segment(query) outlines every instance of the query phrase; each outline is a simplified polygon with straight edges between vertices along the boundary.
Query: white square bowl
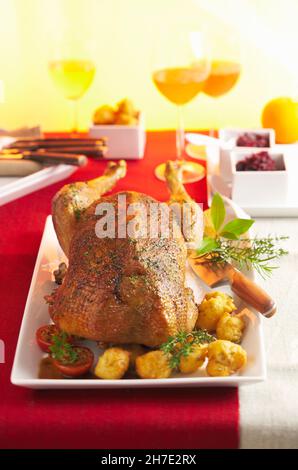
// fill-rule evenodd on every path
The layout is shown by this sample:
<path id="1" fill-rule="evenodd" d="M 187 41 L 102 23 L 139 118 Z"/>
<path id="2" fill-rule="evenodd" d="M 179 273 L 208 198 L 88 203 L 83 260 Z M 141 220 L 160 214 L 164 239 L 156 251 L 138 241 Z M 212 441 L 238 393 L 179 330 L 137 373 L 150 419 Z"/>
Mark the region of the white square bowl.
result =
<path id="1" fill-rule="evenodd" d="M 266 150 L 274 161 L 275 160 L 278 170 L 272 171 L 237 171 L 236 166 L 238 162 L 253 154 L 257 153 L 264 150 L 263 148 L 258 148 L 256 153 L 256 148 L 246 148 L 246 149 L 232 151 L 230 156 L 232 176 L 232 198 L 238 205 L 249 206 L 261 204 L 264 205 L 279 205 L 286 202 L 288 193 L 288 172 L 285 158 L 283 153 L 270 151 Z"/>
<path id="2" fill-rule="evenodd" d="M 89 136 L 93 138 L 98 138 L 107 137 L 107 145 L 108 149 L 105 158 L 110 159 L 142 159 L 144 155 L 146 136 L 144 120 L 142 113 L 139 116 L 139 121 L 137 125 L 118 125 L 114 124 L 106 125 L 91 125 L 89 129 Z"/>
<path id="3" fill-rule="evenodd" d="M 225 182 L 230 183 L 232 178 L 231 151 L 236 150 L 245 150 L 249 149 L 253 152 L 257 151 L 273 149 L 275 142 L 275 130 L 267 128 L 258 129 L 242 128 L 244 129 L 236 128 L 228 128 L 219 130 L 220 150 L 219 164 L 220 172 L 221 176 Z M 269 147 L 241 147 L 236 145 L 237 138 L 246 133 L 252 133 L 260 135 L 269 135 Z"/>

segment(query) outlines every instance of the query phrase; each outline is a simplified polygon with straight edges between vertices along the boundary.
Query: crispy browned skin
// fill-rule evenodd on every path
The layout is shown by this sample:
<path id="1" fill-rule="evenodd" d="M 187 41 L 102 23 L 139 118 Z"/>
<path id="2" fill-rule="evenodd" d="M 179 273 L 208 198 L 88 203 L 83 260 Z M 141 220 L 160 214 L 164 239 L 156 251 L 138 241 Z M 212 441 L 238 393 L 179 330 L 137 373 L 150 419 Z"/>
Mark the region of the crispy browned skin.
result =
<path id="1" fill-rule="evenodd" d="M 178 217 L 181 217 L 181 208 L 185 203 L 188 207 L 189 213 L 189 218 L 184 219 L 184 223 L 182 223 L 183 234 L 186 242 L 189 249 L 196 249 L 200 244 L 202 240 L 203 230 L 203 224 L 202 211 L 198 205 L 187 192 L 182 182 L 182 169 L 178 162 L 168 161 L 166 165 L 165 174 L 166 181 L 170 194 L 170 198 L 169 203 Z"/>
<path id="2" fill-rule="evenodd" d="M 110 161 L 103 175 L 95 179 L 84 182 L 78 182 L 66 185 L 54 196 L 52 203 L 52 211 L 54 227 L 61 247 L 68 257 L 69 249 L 72 237 L 76 230 L 77 225 L 84 212 L 94 201 L 99 199 L 102 195 L 112 189 L 119 179 L 123 178 L 126 174 L 126 163 L 123 159 L 116 163 Z"/>
<path id="3" fill-rule="evenodd" d="M 94 202 L 82 215 L 76 226 L 76 230 L 71 239 L 69 254 L 69 267 L 64 282 L 57 290 L 50 308 L 50 313 L 55 323 L 66 332 L 94 340 L 116 343 L 136 343 L 154 347 L 167 340 L 168 336 L 180 330 L 191 330 L 194 326 L 197 316 L 197 310 L 191 289 L 185 288 L 185 278 L 186 248 L 181 232 L 176 232 L 175 237 L 165 238 L 98 238 L 95 233 L 95 224 L 98 219 L 95 215 L 95 208 L 99 201 L 109 202 L 116 206 L 117 194 Z M 155 200 L 146 195 L 133 192 L 126 192 L 126 203 L 141 202 L 147 205 Z M 176 224 L 171 215 L 171 223 Z"/>
<path id="4" fill-rule="evenodd" d="M 167 185 L 170 192 L 170 202 L 178 202 L 179 204 L 188 202 L 191 203 L 195 203 L 191 197 L 187 192 L 182 182 L 182 169 L 180 165 L 179 167 L 179 162 L 171 161 L 166 162 L 165 175 Z"/>

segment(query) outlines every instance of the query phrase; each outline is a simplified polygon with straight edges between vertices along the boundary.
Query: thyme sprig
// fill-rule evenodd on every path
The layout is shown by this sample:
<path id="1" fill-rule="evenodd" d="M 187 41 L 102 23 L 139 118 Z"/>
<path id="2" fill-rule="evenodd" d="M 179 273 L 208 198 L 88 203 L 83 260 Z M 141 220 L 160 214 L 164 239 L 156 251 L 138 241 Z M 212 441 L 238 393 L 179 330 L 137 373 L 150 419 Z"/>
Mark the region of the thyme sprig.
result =
<path id="1" fill-rule="evenodd" d="M 205 331 L 207 330 L 198 329 L 200 330 L 195 330 L 190 333 L 186 332 L 180 332 L 176 335 L 168 338 L 167 342 L 163 343 L 160 348 L 166 355 L 169 355 L 169 364 L 172 369 L 177 369 L 180 363 L 181 356 L 187 357 L 192 351 L 194 345 L 201 344 L 206 344 L 211 342 L 215 340 L 216 338 Z"/>

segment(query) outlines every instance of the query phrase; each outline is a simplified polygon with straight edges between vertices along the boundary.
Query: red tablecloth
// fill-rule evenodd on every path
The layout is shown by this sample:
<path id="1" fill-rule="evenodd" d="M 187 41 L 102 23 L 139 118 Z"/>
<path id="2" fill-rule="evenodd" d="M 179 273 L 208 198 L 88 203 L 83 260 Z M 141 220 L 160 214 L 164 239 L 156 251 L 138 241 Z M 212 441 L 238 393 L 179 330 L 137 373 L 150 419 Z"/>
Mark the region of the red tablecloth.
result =
<path id="1" fill-rule="evenodd" d="M 0 365 L 0 448 L 7 448 L 143 448 L 231 448 L 238 446 L 238 398 L 236 389 L 172 389 L 56 391 L 33 391 L 16 387 L 10 383 L 10 375 L 20 324 L 46 216 L 50 213 L 51 198 L 63 183 L 58 183 L 8 204 L 0 208 L 1 261 L 0 274 L 0 337 L 5 343 L 6 363 Z M 134 190 L 150 194 L 160 200 L 168 198 L 164 183 L 157 181 L 153 175 L 155 164 L 174 157 L 174 134 L 169 132 L 149 132 L 145 160 L 128 162 L 128 176 L 117 185 L 117 190 Z M 76 172 L 67 182 L 94 177 L 102 172 L 104 163 L 90 161 L 88 166 Z M 206 181 L 188 185 L 189 193 L 199 201 L 206 201 Z"/>

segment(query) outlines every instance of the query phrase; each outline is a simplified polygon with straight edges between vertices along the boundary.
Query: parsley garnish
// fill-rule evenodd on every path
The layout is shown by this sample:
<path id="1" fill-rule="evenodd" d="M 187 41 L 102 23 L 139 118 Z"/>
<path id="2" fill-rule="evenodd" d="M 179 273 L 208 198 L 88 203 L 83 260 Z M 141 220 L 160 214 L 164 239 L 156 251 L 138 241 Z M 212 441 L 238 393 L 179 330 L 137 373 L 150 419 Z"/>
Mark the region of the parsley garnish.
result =
<path id="1" fill-rule="evenodd" d="M 52 337 L 53 344 L 50 347 L 51 356 L 55 359 L 62 363 L 67 364 L 71 364 L 76 362 L 79 356 L 77 352 L 69 341 L 69 337 L 66 332 L 61 332 L 61 333 Z"/>

